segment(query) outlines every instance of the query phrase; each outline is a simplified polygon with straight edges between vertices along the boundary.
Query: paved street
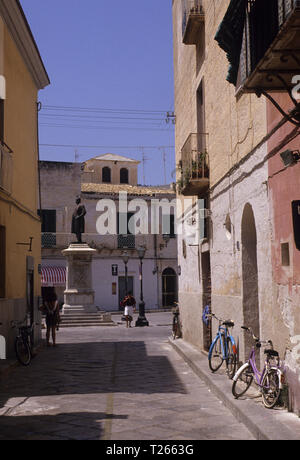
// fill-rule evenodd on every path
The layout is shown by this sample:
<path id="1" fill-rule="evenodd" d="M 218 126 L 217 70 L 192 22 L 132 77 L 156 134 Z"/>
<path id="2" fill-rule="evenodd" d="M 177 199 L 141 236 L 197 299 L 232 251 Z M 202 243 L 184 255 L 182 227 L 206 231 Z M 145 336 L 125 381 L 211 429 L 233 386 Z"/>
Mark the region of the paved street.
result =
<path id="1" fill-rule="evenodd" d="M 0 440 L 12 439 L 43 440 L 182 440 L 253 439 L 252 435 L 208 389 L 176 352 L 168 342 L 171 320 L 171 313 L 154 313 L 146 315 L 150 323 L 150 328 L 126 328 L 124 322 L 115 327 L 101 327 L 62 329 L 58 334 L 58 348 L 43 348 L 28 368 L 18 366 L 2 379 L 0 386 Z M 118 321 L 120 317 L 114 316 L 114 321 Z"/>

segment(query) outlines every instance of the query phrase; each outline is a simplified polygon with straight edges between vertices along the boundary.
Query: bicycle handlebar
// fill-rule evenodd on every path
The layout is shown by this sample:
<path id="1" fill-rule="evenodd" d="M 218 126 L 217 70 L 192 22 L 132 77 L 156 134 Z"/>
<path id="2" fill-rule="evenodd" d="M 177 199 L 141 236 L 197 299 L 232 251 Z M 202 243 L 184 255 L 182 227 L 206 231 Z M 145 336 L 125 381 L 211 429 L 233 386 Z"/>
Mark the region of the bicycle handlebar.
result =
<path id="1" fill-rule="evenodd" d="M 213 313 L 209 313 L 205 315 L 207 318 L 211 318 L 213 317 L 217 320 L 218 320 L 221 325 L 221 323 L 223 324 L 231 322 L 233 327 L 234 323 L 232 320 L 226 320 L 219 318 Z"/>
<path id="2" fill-rule="evenodd" d="M 12 328 L 21 327 L 23 324 L 26 328 L 25 323 L 27 318 L 26 318 L 22 321 L 12 320 L 11 323 L 10 322 Z M 39 323 L 34 323 L 34 322 L 29 326 L 27 326 L 33 328 L 36 324 L 38 327 Z"/>
<path id="3" fill-rule="evenodd" d="M 241 326 L 241 328 L 248 332 L 252 335 L 253 340 L 261 344 L 270 345 L 273 350 L 273 342 L 270 340 L 267 341 L 263 340 L 262 340 L 254 334 L 252 328 L 244 326 Z"/>

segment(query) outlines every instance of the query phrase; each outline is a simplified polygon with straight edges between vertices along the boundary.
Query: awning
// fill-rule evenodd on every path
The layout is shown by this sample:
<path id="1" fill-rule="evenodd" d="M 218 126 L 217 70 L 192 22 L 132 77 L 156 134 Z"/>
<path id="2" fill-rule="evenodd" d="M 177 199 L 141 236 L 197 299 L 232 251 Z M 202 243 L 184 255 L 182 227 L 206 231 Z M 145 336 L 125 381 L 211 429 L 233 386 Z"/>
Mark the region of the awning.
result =
<path id="1" fill-rule="evenodd" d="M 227 80 L 236 86 L 237 81 L 243 37 L 246 15 L 247 0 L 231 0 L 228 9 L 222 22 L 220 25 L 215 38 L 221 48 L 226 52 L 228 60 L 230 64 Z"/>
<path id="2" fill-rule="evenodd" d="M 66 286 L 66 267 L 48 266 L 46 267 L 42 267 L 41 272 L 41 283 L 42 287 Z"/>

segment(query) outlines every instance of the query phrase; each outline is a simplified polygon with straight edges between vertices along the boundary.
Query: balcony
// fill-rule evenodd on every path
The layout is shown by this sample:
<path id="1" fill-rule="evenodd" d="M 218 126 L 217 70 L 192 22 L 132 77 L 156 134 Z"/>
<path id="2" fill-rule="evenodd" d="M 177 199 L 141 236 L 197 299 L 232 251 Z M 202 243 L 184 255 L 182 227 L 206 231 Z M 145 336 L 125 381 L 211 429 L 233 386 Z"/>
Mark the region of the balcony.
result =
<path id="1" fill-rule="evenodd" d="M 12 192 L 13 166 L 13 162 L 12 151 L 5 143 L 0 141 L 0 189 L 10 195 Z"/>
<path id="2" fill-rule="evenodd" d="M 254 0 L 248 0 L 240 64 L 240 83 L 244 91 L 249 93 L 253 92 L 259 94 L 269 92 L 287 91 L 291 92 L 293 86 L 296 86 L 292 82 L 293 77 L 300 74 L 300 0 L 270 0 L 266 1 Z"/>
<path id="3" fill-rule="evenodd" d="M 202 0 L 183 0 L 183 18 L 182 27 L 183 39 L 183 43 L 187 45 L 196 45 L 199 41 L 200 33 L 204 25 L 205 20 L 205 16 L 202 4 Z"/>
<path id="4" fill-rule="evenodd" d="M 128 235 L 118 235 L 118 248 L 121 249 L 135 249 L 135 235 L 131 234 L 126 234 Z"/>
<path id="5" fill-rule="evenodd" d="M 42 233 L 41 238 L 42 236 L 42 248 L 46 248 L 48 249 L 52 248 L 56 248 L 57 244 L 57 240 L 56 233 L 52 233 L 46 232 L 48 233 Z"/>
<path id="6" fill-rule="evenodd" d="M 205 198 L 206 195 L 209 188 L 209 160 L 208 153 L 206 149 L 206 135 L 194 133 L 191 133 L 187 139 L 181 151 L 181 160 L 179 165 L 180 177 L 177 183 L 179 193 L 184 196 L 198 196 L 198 198 Z"/>

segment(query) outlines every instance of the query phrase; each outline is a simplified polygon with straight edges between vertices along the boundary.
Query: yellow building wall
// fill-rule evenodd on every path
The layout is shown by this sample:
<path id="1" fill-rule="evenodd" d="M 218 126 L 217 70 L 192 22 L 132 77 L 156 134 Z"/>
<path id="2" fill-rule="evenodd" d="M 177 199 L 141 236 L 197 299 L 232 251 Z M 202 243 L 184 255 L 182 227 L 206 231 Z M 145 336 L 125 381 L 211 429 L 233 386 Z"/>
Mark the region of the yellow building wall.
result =
<path id="1" fill-rule="evenodd" d="M 12 194 L 8 195 L 0 190 L 0 225 L 6 226 L 6 298 L 24 298 L 26 294 L 26 256 L 33 256 L 35 263 L 35 295 L 40 295 L 40 278 L 37 271 L 41 258 L 40 222 L 37 215 L 38 201 L 38 177 L 37 168 L 38 162 L 36 113 L 37 89 L 25 64 L 8 30 L 4 26 L 4 64 L 3 69 L 6 83 L 5 118 L 5 132 L 4 138 L 6 143 L 13 151 L 13 177 Z M 28 251 L 29 247 L 20 245 L 16 243 L 29 243 L 29 237 L 33 237 L 32 253 Z"/>

